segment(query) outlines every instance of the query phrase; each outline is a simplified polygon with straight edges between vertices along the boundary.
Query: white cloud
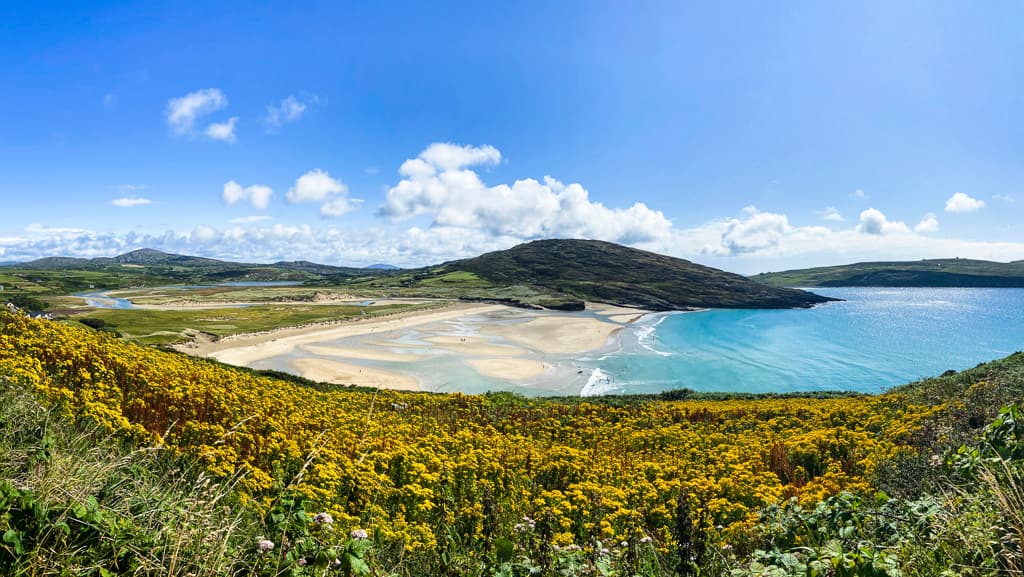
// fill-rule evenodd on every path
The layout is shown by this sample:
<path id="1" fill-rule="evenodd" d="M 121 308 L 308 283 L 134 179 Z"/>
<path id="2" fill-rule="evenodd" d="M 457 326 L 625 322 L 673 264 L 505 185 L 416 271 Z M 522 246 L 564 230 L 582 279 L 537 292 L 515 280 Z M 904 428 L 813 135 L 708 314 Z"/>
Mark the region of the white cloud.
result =
<path id="1" fill-rule="evenodd" d="M 246 224 L 258 222 L 268 221 L 274 219 L 270 216 L 266 215 L 253 215 L 251 216 L 239 217 L 231 219 L 230 223 L 237 224 Z"/>
<path id="2" fill-rule="evenodd" d="M 139 197 L 124 197 L 113 200 L 110 204 L 120 207 L 133 207 L 153 204 L 150 199 Z"/>
<path id="3" fill-rule="evenodd" d="M 927 213 L 918 224 L 914 227 L 914 231 L 918 233 L 934 233 L 939 231 L 939 223 L 935 214 L 931 213 Z"/>
<path id="4" fill-rule="evenodd" d="M 317 98 L 313 97 L 300 100 L 294 96 L 290 95 L 283 99 L 277 105 L 269 105 L 265 107 L 266 112 L 263 118 L 263 122 L 269 131 L 279 128 L 283 125 L 292 122 L 301 118 L 308 108 L 309 104 L 317 102 Z"/>
<path id="5" fill-rule="evenodd" d="M 123 184 L 119 184 L 112 187 L 124 194 L 129 194 L 143 190 L 147 189 L 148 187 L 144 185 Z"/>
<path id="6" fill-rule="evenodd" d="M 196 119 L 226 107 L 228 103 L 226 96 L 217 88 L 209 88 L 196 91 L 181 97 L 169 100 L 167 105 L 166 116 L 167 123 L 176 134 L 186 134 L 192 132 Z"/>
<path id="7" fill-rule="evenodd" d="M 395 221 L 405 220 L 418 215 L 430 215 L 433 219 L 432 228 L 449 227 L 481 230 L 489 236 L 528 239 L 551 237 L 582 237 L 630 243 L 643 243 L 666 237 L 671 229 L 671 222 L 659 211 L 652 210 L 640 202 L 626 208 L 609 208 L 589 198 L 589 193 L 579 184 L 565 184 L 549 176 L 540 181 L 529 178 L 508 184 L 488 185 L 469 167 L 495 164 L 501 161 L 500 151 L 490 146 L 474 147 L 438 143 L 430 146 L 417 157 L 403 163 L 399 172 L 404 178 L 387 192 L 385 204 L 380 207 L 379 214 Z"/>
<path id="8" fill-rule="evenodd" d="M 731 219 L 727 221 L 726 227 L 721 237 L 720 248 L 725 250 L 720 254 L 728 254 L 732 255 L 757 252 L 777 247 L 782 238 L 787 234 L 792 232 L 793 228 L 785 215 L 772 213 L 764 213 L 751 206 L 744 209 L 745 219 Z"/>
<path id="9" fill-rule="evenodd" d="M 364 169 L 364 173 L 368 174 L 369 175 L 374 175 L 379 174 L 380 170 L 377 166 L 371 166 Z"/>
<path id="10" fill-rule="evenodd" d="M 497 164 L 501 159 L 501 154 L 495 147 L 488 145 L 478 147 L 470 146 L 463 146 L 450 143 L 433 143 L 420 154 L 419 158 L 433 166 L 446 171 L 458 170 L 465 167 L 481 165 L 490 165 Z"/>
<path id="11" fill-rule="evenodd" d="M 327 217 L 338 217 L 354 210 L 362 203 L 362 199 L 350 199 L 344 196 L 337 196 L 322 204 L 320 210 L 320 215 Z"/>
<path id="12" fill-rule="evenodd" d="M 348 186 L 339 179 L 331 177 L 329 173 L 320 169 L 314 169 L 304 174 L 297 179 L 295 185 L 286 193 L 287 200 L 291 203 L 321 203 L 320 214 L 325 217 L 337 217 L 353 211 L 363 200 L 348 198 Z"/>
<path id="13" fill-rule="evenodd" d="M 880 211 L 874 208 L 870 208 L 861 212 L 860 217 L 860 223 L 857 227 L 857 231 L 863 234 L 876 235 L 901 234 L 911 232 L 905 223 L 898 221 L 891 221 Z"/>
<path id="14" fill-rule="evenodd" d="M 327 172 L 320 169 L 314 169 L 299 177 L 294 185 L 287 193 L 287 200 L 293 203 L 322 202 L 334 195 L 345 195 L 349 188 L 339 179 L 334 179 Z"/>
<path id="15" fill-rule="evenodd" d="M 236 141 L 235 130 L 239 117 L 230 117 L 226 122 L 220 123 L 212 123 L 208 125 L 205 131 L 206 136 L 212 139 L 232 143 Z"/>
<path id="16" fill-rule="evenodd" d="M 1016 200 L 1014 196 L 1009 194 L 996 194 L 991 197 L 996 200 L 1008 203 L 1014 203 Z"/>
<path id="17" fill-rule="evenodd" d="M 975 198 L 961 192 L 955 192 L 947 201 L 945 207 L 945 212 L 955 213 L 972 212 L 984 207 L 986 202 Z"/>
<path id="18" fill-rule="evenodd" d="M 841 222 L 845 221 L 844 217 L 840 213 L 837 208 L 832 206 L 828 206 L 821 210 L 815 212 L 824 220 L 833 221 L 837 222 Z"/>
<path id="19" fill-rule="evenodd" d="M 863 189 L 857 189 L 848 195 L 852 198 L 865 200 L 870 199 L 870 195 L 866 193 Z"/>
<path id="20" fill-rule="evenodd" d="M 117 95 L 113 93 L 106 93 L 103 98 L 103 104 L 105 108 L 110 109 L 116 107 L 118 100 Z"/>
<path id="21" fill-rule="evenodd" d="M 245 187 L 232 180 L 224 184 L 222 191 L 222 200 L 228 204 L 231 205 L 244 201 L 250 202 L 254 208 L 261 209 L 266 209 L 273 193 L 270 187 L 262 185 L 253 185 Z"/>

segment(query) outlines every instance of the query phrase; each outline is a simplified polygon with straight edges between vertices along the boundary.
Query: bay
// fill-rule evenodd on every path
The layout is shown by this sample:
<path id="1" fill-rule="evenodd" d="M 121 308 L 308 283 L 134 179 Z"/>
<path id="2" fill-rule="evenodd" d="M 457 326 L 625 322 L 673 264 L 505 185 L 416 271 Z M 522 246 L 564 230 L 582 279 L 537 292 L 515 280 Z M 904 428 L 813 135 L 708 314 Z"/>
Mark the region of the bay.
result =
<path id="1" fill-rule="evenodd" d="M 698 391 L 775 392 L 842 390 L 876 393 L 900 384 L 954 370 L 960 370 L 1024 349 L 1024 289 L 946 288 L 816 288 L 811 291 L 844 300 L 803 310 L 720 310 L 649 315 L 621 334 L 619 350 L 585 361 L 594 371 L 582 394 L 621 393 L 650 393 L 682 388 Z"/>

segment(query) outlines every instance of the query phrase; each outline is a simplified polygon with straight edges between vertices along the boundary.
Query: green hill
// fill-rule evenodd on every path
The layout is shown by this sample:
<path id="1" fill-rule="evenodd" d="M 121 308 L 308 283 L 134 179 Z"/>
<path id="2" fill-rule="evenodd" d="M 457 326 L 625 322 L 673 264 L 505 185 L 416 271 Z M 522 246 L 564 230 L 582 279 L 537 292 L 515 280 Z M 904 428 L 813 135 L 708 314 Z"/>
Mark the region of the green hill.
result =
<path id="1" fill-rule="evenodd" d="M 901 287 L 1024 287 L 1024 260 L 1007 263 L 966 259 L 932 259 L 917 261 L 895 262 L 868 262 L 845 265 L 794 270 L 754 275 L 750 279 L 772 286 L 831 287 L 850 286 Z"/>
<path id="2" fill-rule="evenodd" d="M 601 241 L 587 240 L 539 240 L 473 258 L 449 262 L 435 267 L 405 271 L 358 283 L 362 286 L 375 287 L 393 286 L 408 291 L 508 302 L 513 304 L 572 310 L 583 309 L 585 300 L 656 310 L 679 310 L 708 307 L 727 308 L 786 308 L 809 307 L 832 299 L 802 291 L 764 286 L 739 275 L 700 265 L 689 261 Z"/>

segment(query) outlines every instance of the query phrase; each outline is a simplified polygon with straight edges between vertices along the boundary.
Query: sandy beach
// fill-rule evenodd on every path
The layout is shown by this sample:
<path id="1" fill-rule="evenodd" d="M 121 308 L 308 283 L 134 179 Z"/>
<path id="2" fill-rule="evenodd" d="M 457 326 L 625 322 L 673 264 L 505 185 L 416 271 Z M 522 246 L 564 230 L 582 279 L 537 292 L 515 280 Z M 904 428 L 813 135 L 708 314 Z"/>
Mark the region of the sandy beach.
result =
<path id="1" fill-rule="evenodd" d="M 395 372 L 380 370 L 357 364 L 312 358 L 294 360 L 291 365 L 300 376 L 316 381 L 331 383 L 364 386 L 370 386 L 400 390 L 419 390 L 419 382 L 415 377 Z"/>
<path id="2" fill-rule="evenodd" d="M 178 349 L 193 355 L 211 357 L 230 364 L 286 370 L 317 381 L 409 390 L 431 387 L 424 380 L 424 366 L 436 367 L 451 363 L 471 369 L 482 377 L 520 384 L 559 374 L 576 374 L 570 356 L 606 347 L 623 327 L 647 312 L 606 305 L 590 305 L 587 313 L 530 310 L 484 303 L 458 303 L 444 308 L 395 314 L 390 316 L 355 320 L 338 324 L 289 328 L 258 334 L 233 336 L 216 341 L 202 339 Z"/>

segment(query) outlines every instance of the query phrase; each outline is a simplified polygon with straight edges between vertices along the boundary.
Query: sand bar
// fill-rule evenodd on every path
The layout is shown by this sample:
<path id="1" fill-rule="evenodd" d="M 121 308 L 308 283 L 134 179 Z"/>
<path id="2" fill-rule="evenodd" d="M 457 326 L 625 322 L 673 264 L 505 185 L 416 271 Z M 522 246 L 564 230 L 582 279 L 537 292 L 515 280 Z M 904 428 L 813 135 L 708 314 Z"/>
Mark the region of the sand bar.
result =
<path id="1" fill-rule="evenodd" d="M 521 348 L 507 345 L 492 344 L 486 339 L 481 337 L 441 336 L 435 336 L 424 339 L 439 348 L 463 355 L 477 357 L 498 357 L 521 356 L 528 352 Z"/>
<path id="2" fill-rule="evenodd" d="M 377 361 L 396 362 L 413 362 L 425 360 L 428 355 L 412 353 L 396 353 L 381 347 L 349 346 L 311 345 L 301 345 L 299 349 L 315 355 Z"/>
<path id="3" fill-rule="evenodd" d="M 348 385 L 369 386 L 400 390 L 420 390 L 419 381 L 414 377 L 405 374 L 373 368 L 367 366 L 337 361 L 311 358 L 293 360 L 291 365 L 302 377 L 316 381 Z"/>
<path id="4" fill-rule="evenodd" d="M 606 345 L 610 337 L 623 327 L 612 323 L 592 318 L 555 315 L 553 316 L 541 316 L 510 326 L 504 325 L 486 327 L 480 330 L 486 334 L 499 336 L 540 352 L 559 354 L 577 353 L 601 348 Z"/>
<path id="5" fill-rule="evenodd" d="M 534 359 L 522 358 L 486 358 L 465 360 L 464 363 L 483 375 L 489 377 L 513 381 L 522 381 L 543 375 L 551 367 L 546 363 Z"/>

